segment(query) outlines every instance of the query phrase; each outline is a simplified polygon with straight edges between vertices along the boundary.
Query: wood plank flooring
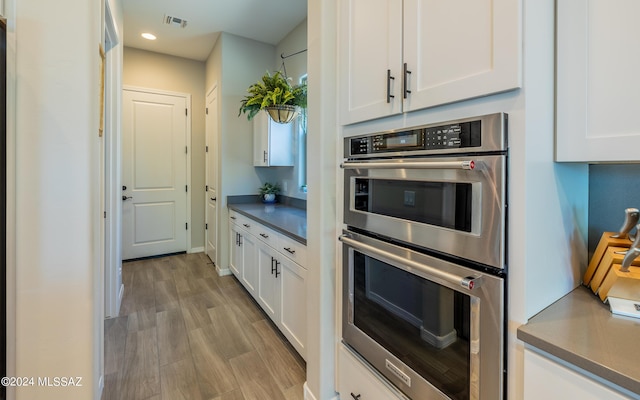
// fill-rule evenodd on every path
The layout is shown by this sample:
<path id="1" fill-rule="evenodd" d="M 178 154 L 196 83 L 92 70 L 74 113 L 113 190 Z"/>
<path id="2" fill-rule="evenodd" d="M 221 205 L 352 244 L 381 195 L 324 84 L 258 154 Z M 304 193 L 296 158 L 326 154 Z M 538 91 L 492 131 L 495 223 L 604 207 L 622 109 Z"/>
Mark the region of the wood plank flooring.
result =
<path id="1" fill-rule="evenodd" d="M 305 380 L 305 363 L 240 284 L 233 276 L 219 277 L 207 256 L 202 253 L 171 256 L 123 263 L 123 281 L 125 288 L 120 317 L 105 320 L 105 385 L 102 400 L 303 400 L 303 384 Z"/>

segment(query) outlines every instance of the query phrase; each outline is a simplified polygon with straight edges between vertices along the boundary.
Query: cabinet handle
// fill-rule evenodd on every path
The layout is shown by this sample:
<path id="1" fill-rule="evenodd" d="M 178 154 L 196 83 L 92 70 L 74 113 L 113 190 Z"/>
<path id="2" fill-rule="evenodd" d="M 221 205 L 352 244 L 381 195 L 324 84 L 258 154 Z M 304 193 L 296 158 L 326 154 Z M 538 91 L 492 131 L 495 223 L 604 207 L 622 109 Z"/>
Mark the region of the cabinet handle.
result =
<path id="1" fill-rule="evenodd" d="M 267 150 L 263 151 L 263 157 L 265 164 L 267 161 L 267 151 L 265 151 Z"/>
<path id="2" fill-rule="evenodd" d="M 284 250 L 293 255 L 295 252 L 295 250 L 290 249 L 292 248 L 286 247 L 285 246 Z"/>
<path id="3" fill-rule="evenodd" d="M 353 399 L 358 400 L 360 399 L 361 395 L 361 394 L 356 395 L 352 392 L 350 393 Z"/>
<path id="4" fill-rule="evenodd" d="M 408 75 L 411 74 L 411 70 L 410 72 L 407 67 L 407 63 L 404 63 L 404 81 L 403 86 L 404 98 L 406 99 L 408 94 L 412 93 L 410 92 L 412 91 L 408 90 Z"/>
<path id="5" fill-rule="evenodd" d="M 396 79 L 392 76 L 391 75 L 391 71 L 389 68 L 387 71 L 387 103 L 390 103 L 392 97 L 393 99 L 395 96 L 391 94 L 391 80 L 392 80 Z"/>
<path id="6" fill-rule="evenodd" d="M 230 219 L 234 220 L 238 219 L 234 216 L 230 216 Z"/>
<path id="7" fill-rule="evenodd" d="M 269 237 L 267 234 L 261 233 L 259 235 L 264 238 L 265 238 L 265 239 Z"/>
<path id="8" fill-rule="evenodd" d="M 250 228 L 250 225 L 248 224 L 243 224 L 244 227 L 249 228 Z"/>
<path id="9" fill-rule="evenodd" d="M 275 258 L 273 257 L 271 257 L 271 274 L 273 275 L 276 270 L 277 272 L 277 262 Z"/>
<path id="10" fill-rule="evenodd" d="M 277 279 L 280 274 L 280 272 L 278 270 L 278 266 L 280 263 L 276 258 L 275 263 L 275 276 Z"/>
<path id="11" fill-rule="evenodd" d="M 238 233 L 238 245 L 241 246 L 242 246 L 242 235 Z"/>
<path id="12" fill-rule="evenodd" d="M 209 198 L 213 201 L 216 201 L 218 199 L 214 197 Z M 230 217 L 233 219 L 235 219 L 235 217 Z"/>
<path id="13" fill-rule="evenodd" d="M 240 245 L 239 240 L 239 235 L 240 234 L 236 233 L 236 245 L 238 246 Z"/>

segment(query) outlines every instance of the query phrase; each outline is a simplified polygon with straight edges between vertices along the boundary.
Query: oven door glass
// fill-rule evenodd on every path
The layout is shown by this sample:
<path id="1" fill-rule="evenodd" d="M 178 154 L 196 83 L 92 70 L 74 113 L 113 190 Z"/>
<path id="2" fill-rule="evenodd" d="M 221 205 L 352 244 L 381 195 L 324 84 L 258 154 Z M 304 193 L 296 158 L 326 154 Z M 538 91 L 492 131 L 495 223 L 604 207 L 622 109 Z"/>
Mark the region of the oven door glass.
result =
<path id="1" fill-rule="evenodd" d="M 472 217 L 472 183 L 414 181 L 389 179 L 373 179 L 355 178 L 354 209 L 368 213 L 387 216 L 471 233 Z"/>
<path id="2" fill-rule="evenodd" d="M 470 398 L 470 334 L 471 306 L 470 297 L 454 290 L 417 276 L 354 250 L 353 257 L 353 321 L 354 325 L 434 386 L 451 398 L 461 400 Z"/>

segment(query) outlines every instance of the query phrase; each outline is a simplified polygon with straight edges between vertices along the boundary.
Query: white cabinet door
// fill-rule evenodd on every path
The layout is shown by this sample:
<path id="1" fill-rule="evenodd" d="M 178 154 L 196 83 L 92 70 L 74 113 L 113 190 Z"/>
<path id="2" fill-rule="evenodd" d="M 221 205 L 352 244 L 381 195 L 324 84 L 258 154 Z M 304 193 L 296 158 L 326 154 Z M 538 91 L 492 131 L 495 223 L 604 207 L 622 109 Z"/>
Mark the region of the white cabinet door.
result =
<path id="1" fill-rule="evenodd" d="M 347 350 L 340 344 L 338 359 L 338 390 L 341 399 L 380 400 L 406 400 L 404 396 L 401 397 L 392 392 L 388 387 Z"/>
<path id="2" fill-rule="evenodd" d="M 252 294 L 254 297 L 257 292 L 258 274 L 257 264 L 256 260 L 257 254 L 256 240 L 255 237 L 248 233 L 241 230 L 240 245 L 242 252 L 242 272 L 240 281 L 244 285 L 248 292 Z"/>
<path id="3" fill-rule="evenodd" d="M 280 305 L 279 302 L 279 282 L 275 276 L 275 266 L 277 254 L 271 247 L 264 243 L 258 243 L 258 254 L 257 258 L 258 264 L 258 291 L 256 299 L 263 309 L 272 320 L 277 323 Z"/>
<path id="4" fill-rule="evenodd" d="M 237 279 L 241 279 L 242 274 L 241 270 L 242 266 L 242 249 L 240 245 L 240 235 L 237 226 L 230 222 L 229 229 L 230 256 L 229 267 L 232 272 L 236 277 Z"/>
<path id="5" fill-rule="evenodd" d="M 342 0 L 341 5 L 340 36 L 339 45 L 341 124 L 348 124 L 396 114 L 402 111 L 401 87 L 402 83 L 401 71 L 402 61 L 402 0 Z"/>
<path id="6" fill-rule="evenodd" d="M 254 166 L 261 166 L 265 167 L 274 166 L 293 166 L 294 162 L 293 155 L 293 134 L 295 122 L 291 122 L 286 124 L 277 123 L 271 119 L 266 111 L 260 111 L 253 119 L 254 129 Z"/>
<path id="7" fill-rule="evenodd" d="M 510 0 L 404 0 L 404 50 L 403 59 L 407 66 L 406 83 L 408 92 L 402 108 L 405 112 L 500 92 L 520 87 L 521 82 L 520 63 L 519 2 Z"/>
<path id="8" fill-rule="evenodd" d="M 639 161 L 640 157 L 637 150 L 640 146 L 640 127 L 636 120 L 639 111 L 637 95 L 640 91 L 640 49 L 637 44 L 640 33 L 640 26 L 637 22 L 637 17 L 640 13 L 640 2 L 633 0 L 557 0 L 557 52 L 556 149 L 556 161 L 610 162 L 623 161 Z"/>
<path id="9" fill-rule="evenodd" d="M 276 271 L 276 276 L 280 283 L 280 311 L 278 325 L 285 336 L 302 357 L 306 360 L 306 323 L 307 319 L 306 312 L 306 285 L 307 271 L 299 265 L 289 260 L 285 257 L 281 257 L 281 260 Z"/>
<path id="10" fill-rule="evenodd" d="M 217 201 L 215 189 L 209 188 L 206 202 L 207 206 L 206 217 L 206 253 L 212 262 L 217 265 L 217 234 L 218 230 L 217 223 Z"/>
<path id="11" fill-rule="evenodd" d="M 521 63 L 520 2 L 511 0 L 346 0 L 341 2 L 340 38 L 339 42 L 341 123 L 345 125 L 510 90 L 521 86 Z"/>
<path id="12" fill-rule="evenodd" d="M 628 397 L 571 369 L 557 363 L 529 349 L 525 349 L 524 356 L 524 399 L 563 400 L 567 399 L 598 400 L 604 399 L 611 400 L 621 400 L 638 397 Z"/>

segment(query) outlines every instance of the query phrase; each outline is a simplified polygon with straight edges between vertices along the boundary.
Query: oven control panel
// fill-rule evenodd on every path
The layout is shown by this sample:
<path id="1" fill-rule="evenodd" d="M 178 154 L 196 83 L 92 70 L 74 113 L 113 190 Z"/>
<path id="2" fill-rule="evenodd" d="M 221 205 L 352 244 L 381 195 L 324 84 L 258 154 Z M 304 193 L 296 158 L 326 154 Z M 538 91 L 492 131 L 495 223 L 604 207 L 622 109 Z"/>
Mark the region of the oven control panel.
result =
<path id="1" fill-rule="evenodd" d="M 464 123 L 424 128 L 398 132 L 386 133 L 354 138 L 350 138 L 350 155 L 378 154 L 382 153 L 402 151 L 432 150 L 455 149 L 481 147 L 480 121 L 473 121 Z"/>
<path id="2" fill-rule="evenodd" d="M 371 157 L 401 154 L 412 155 L 491 151 L 501 151 L 506 149 L 506 136 L 502 134 L 506 125 L 506 114 L 499 113 L 486 116 L 451 122 L 443 124 L 421 126 L 400 131 L 390 131 L 349 138 L 345 138 L 345 157 Z"/>

